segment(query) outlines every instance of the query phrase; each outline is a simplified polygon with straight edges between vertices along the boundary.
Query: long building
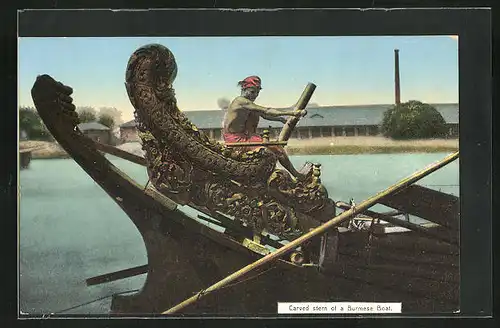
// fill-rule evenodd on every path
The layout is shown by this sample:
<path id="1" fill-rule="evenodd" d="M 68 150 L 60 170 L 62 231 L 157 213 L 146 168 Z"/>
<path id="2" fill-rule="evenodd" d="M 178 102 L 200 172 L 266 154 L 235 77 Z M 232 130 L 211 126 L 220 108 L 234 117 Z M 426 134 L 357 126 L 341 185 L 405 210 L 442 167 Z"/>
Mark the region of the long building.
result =
<path id="1" fill-rule="evenodd" d="M 385 111 L 393 105 L 377 105 L 329 106 L 307 108 L 308 114 L 300 120 L 291 138 L 306 139 L 322 137 L 349 136 L 374 136 L 380 134 L 379 129 Z M 224 116 L 224 110 L 199 110 L 183 112 L 191 122 L 213 139 L 220 140 L 222 136 L 222 123 Z M 441 104 L 432 104 L 442 115 L 448 127 L 448 137 L 453 138 L 458 137 L 459 129 L 459 105 L 455 103 L 445 103 Z M 123 142 L 138 141 L 135 119 L 120 125 L 120 135 Z M 270 131 L 271 138 L 278 136 L 283 126 L 282 122 L 268 121 L 261 118 L 258 128 L 260 134 L 265 128 Z"/>

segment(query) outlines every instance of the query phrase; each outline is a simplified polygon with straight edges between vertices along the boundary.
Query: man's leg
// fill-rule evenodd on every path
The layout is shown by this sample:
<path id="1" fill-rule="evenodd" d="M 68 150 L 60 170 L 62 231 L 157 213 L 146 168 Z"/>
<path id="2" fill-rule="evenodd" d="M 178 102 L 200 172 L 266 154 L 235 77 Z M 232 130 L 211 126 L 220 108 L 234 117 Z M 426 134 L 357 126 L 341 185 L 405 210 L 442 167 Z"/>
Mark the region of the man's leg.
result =
<path id="1" fill-rule="evenodd" d="M 276 154 L 281 165 L 291 174 L 296 178 L 300 180 L 304 180 L 307 176 L 299 172 L 295 169 L 293 165 L 290 161 L 288 156 L 285 151 L 283 147 L 277 146 L 267 146 L 268 148 Z M 254 134 L 247 139 L 248 142 L 263 142 L 263 138 L 258 135 Z"/>
<path id="2" fill-rule="evenodd" d="M 284 148 L 278 146 L 276 147 L 272 146 L 268 148 L 273 151 L 278 157 L 278 160 L 283 167 L 288 171 L 295 177 L 300 180 L 306 179 L 306 175 L 303 174 L 297 171 L 291 162 L 289 158 L 284 149 Z"/>

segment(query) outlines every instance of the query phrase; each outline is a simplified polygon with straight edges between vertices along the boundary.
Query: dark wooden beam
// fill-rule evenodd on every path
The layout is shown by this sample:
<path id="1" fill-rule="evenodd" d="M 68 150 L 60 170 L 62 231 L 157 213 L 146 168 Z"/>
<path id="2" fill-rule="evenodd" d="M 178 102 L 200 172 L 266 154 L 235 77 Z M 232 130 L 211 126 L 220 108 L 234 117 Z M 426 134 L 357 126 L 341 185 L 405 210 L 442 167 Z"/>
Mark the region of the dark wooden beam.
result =
<path id="1" fill-rule="evenodd" d="M 148 264 L 134 267 L 122 270 L 101 275 L 86 279 L 87 286 L 90 286 L 109 282 L 127 278 L 147 273 L 148 271 Z"/>
<path id="2" fill-rule="evenodd" d="M 93 141 L 96 148 L 97 149 L 102 152 L 107 153 L 126 160 L 130 161 L 139 165 L 146 166 L 146 162 L 145 158 L 136 155 L 120 149 L 116 147 Z"/>
<path id="3" fill-rule="evenodd" d="M 382 220 L 398 226 L 406 228 L 428 238 L 442 241 L 454 245 L 458 245 L 458 235 L 454 238 L 447 234 L 443 234 L 438 232 L 433 229 L 429 228 L 413 223 L 388 215 L 369 210 L 367 210 L 362 213 L 373 218 Z M 342 202 L 337 202 L 336 205 L 340 208 L 348 211 L 351 207 L 350 205 Z"/>
<path id="4" fill-rule="evenodd" d="M 455 196 L 447 194 L 431 189 L 416 185 L 412 185 L 397 193 L 386 197 L 379 201 L 379 203 L 404 212 L 424 219 L 438 224 L 444 227 L 455 230 L 459 230 L 460 221 L 459 220 L 459 198 Z"/>

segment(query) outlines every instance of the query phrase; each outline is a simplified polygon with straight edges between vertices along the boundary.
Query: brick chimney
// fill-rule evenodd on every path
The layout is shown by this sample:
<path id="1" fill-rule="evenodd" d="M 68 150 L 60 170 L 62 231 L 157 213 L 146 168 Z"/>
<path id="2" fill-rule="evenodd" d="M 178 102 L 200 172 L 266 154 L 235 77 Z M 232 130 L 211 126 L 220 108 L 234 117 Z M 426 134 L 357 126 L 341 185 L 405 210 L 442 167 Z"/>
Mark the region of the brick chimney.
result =
<path id="1" fill-rule="evenodd" d="M 395 49 L 394 51 L 395 67 L 395 104 L 400 104 L 401 100 L 400 89 L 400 82 L 399 63 L 399 49 Z"/>

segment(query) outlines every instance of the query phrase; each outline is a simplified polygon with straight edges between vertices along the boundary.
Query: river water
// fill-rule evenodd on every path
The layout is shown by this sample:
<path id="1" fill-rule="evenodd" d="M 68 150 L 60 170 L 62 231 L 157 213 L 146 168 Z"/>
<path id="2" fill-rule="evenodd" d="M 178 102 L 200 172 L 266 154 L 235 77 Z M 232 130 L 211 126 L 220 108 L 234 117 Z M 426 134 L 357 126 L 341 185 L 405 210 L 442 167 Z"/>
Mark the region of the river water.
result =
<path id="1" fill-rule="evenodd" d="M 140 235 L 130 220 L 102 189 L 71 159 L 55 159 L 51 160 L 32 160 L 29 169 L 20 171 L 20 216 L 19 220 L 20 240 L 20 312 L 30 314 L 55 313 L 64 310 L 68 314 L 104 314 L 108 312 L 111 298 L 104 298 L 115 293 L 141 288 L 146 275 L 90 287 L 85 286 L 86 278 L 147 263 L 145 247 Z M 298 168 L 306 161 L 322 163 L 322 179 L 332 199 L 348 201 L 352 197 L 358 203 L 412 173 L 448 155 L 444 153 L 419 153 L 413 154 L 325 155 L 309 156 L 293 156 L 292 161 Z M 418 184 L 459 196 L 459 165 L 457 160 L 442 169 L 421 180 Z M 110 156 L 111 161 L 139 183 L 146 184 L 147 175 L 144 167 Z M 104 299 L 70 310 L 66 309 L 99 298 Z"/>

